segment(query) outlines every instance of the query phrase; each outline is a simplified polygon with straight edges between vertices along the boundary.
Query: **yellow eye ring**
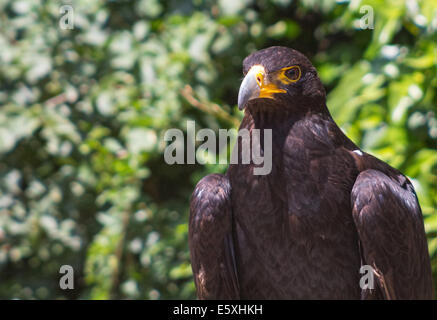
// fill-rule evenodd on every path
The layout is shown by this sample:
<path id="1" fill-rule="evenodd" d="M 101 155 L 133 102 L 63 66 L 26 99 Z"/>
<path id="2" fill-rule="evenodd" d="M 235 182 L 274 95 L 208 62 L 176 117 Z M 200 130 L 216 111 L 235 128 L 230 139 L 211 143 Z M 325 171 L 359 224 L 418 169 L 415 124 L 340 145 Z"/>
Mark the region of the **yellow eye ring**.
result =
<path id="1" fill-rule="evenodd" d="M 302 73 L 300 67 L 296 65 L 296 66 L 287 67 L 280 70 L 279 78 L 283 83 L 288 84 L 296 82 L 301 78 Z M 288 75 L 287 77 L 287 72 L 292 69 L 296 69 L 298 72 L 297 77 L 292 79 Z"/>

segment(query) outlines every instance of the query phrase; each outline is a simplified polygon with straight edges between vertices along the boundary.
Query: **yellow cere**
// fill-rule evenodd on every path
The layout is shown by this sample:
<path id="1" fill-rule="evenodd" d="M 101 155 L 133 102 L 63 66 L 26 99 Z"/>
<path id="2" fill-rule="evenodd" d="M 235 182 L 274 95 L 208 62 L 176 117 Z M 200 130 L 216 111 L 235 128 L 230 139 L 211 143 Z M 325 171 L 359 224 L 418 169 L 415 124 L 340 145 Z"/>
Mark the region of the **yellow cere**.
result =
<path id="1" fill-rule="evenodd" d="M 284 93 L 287 91 L 286 90 L 278 88 L 274 83 L 270 83 L 266 80 L 265 79 L 265 70 L 263 66 L 259 65 L 254 65 L 249 72 L 253 72 L 256 78 L 257 83 L 260 88 L 259 98 L 273 98 L 273 94 L 278 93 Z"/>

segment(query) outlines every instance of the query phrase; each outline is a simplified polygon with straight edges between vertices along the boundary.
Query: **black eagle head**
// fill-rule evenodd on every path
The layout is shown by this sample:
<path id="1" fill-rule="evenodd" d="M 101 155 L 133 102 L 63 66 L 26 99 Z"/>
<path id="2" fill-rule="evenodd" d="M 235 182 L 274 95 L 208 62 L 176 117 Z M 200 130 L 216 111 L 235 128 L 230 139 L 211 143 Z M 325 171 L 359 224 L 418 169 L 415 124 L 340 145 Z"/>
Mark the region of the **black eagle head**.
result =
<path id="1" fill-rule="evenodd" d="M 251 102 L 261 99 L 272 99 L 277 101 L 276 105 L 287 106 L 306 105 L 305 101 L 312 101 L 321 99 L 325 100 L 325 90 L 317 74 L 316 70 L 309 60 L 301 53 L 293 49 L 285 47 L 274 46 L 253 53 L 244 59 L 243 64 L 243 68 L 244 78 L 240 87 L 238 98 L 238 106 L 241 111 Z"/>

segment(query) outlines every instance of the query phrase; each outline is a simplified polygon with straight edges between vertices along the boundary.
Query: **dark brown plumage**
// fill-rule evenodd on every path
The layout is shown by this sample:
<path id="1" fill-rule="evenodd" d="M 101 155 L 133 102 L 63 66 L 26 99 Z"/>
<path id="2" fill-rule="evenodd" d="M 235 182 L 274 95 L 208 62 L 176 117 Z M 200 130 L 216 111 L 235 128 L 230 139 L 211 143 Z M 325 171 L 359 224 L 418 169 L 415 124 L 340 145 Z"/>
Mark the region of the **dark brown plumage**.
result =
<path id="1" fill-rule="evenodd" d="M 432 299 L 431 270 L 421 211 L 412 184 L 404 175 L 387 164 L 362 151 L 342 133 L 331 117 L 325 103 L 325 92 L 315 69 L 305 56 L 294 50 L 282 47 L 272 47 L 254 53 L 244 60 L 245 79 L 240 90 L 239 107 L 246 110 L 240 129 L 272 129 L 273 168 L 269 175 L 253 175 L 254 164 L 241 164 L 241 140 L 238 140 L 239 164 L 230 165 L 226 175 L 208 175 L 199 182 L 192 196 L 189 226 L 189 241 L 193 271 L 198 297 L 204 299 Z M 375 290 L 360 289 L 360 268 L 363 264 L 374 267 Z"/>

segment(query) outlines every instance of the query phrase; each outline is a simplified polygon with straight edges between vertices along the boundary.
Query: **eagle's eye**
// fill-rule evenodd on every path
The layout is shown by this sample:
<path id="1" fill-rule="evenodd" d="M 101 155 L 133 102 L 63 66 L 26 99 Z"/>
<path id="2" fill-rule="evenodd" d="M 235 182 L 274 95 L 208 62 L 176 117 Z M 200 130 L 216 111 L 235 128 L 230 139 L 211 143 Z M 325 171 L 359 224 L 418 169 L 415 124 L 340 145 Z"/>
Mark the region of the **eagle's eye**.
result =
<path id="1" fill-rule="evenodd" d="M 301 70 L 299 66 L 291 66 L 293 67 L 289 67 L 282 69 L 284 70 L 284 74 L 287 79 L 289 83 L 298 81 L 300 79 L 301 75 Z"/>

